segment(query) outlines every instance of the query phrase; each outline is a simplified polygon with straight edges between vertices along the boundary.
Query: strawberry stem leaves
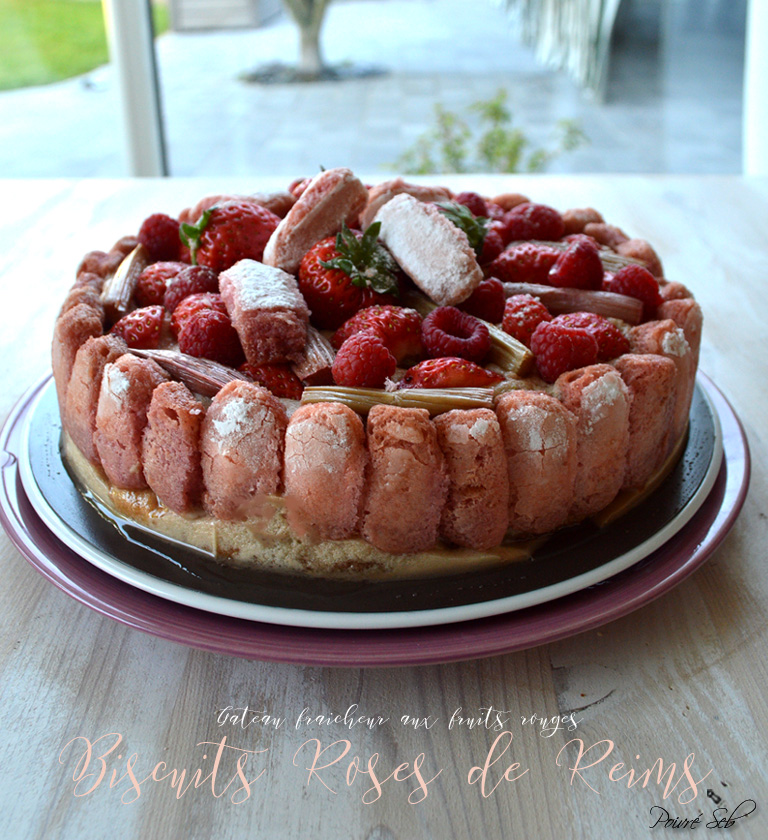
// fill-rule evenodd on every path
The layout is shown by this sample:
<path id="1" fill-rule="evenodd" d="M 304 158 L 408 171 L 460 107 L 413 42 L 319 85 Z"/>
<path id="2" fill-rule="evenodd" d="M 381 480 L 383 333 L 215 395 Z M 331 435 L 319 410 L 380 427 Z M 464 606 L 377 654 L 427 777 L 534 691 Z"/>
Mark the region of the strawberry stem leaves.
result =
<path id="1" fill-rule="evenodd" d="M 398 266 L 391 254 L 378 243 L 381 222 L 373 222 L 359 238 L 344 223 L 336 238 L 336 246 L 339 256 L 327 261 L 321 261 L 321 265 L 328 269 L 340 270 L 350 278 L 352 284 L 360 288 L 369 288 L 378 293 L 398 295 L 399 290 L 397 280 Z"/>
<path id="2" fill-rule="evenodd" d="M 179 230 L 179 235 L 181 240 L 190 250 L 191 261 L 192 265 L 197 265 L 196 254 L 200 244 L 200 240 L 203 232 L 207 226 L 211 216 L 215 207 L 211 207 L 203 212 L 196 225 L 192 225 L 188 223 L 181 223 Z"/>
<path id="3" fill-rule="evenodd" d="M 489 220 L 484 217 L 475 217 L 469 209 L 463 205 L 456 202 L 437 202 L 437 207 L 452 223 L 466 234 L 470 245 L 478 257 L 481 255 L 485 238 L 487 233 Z"/>

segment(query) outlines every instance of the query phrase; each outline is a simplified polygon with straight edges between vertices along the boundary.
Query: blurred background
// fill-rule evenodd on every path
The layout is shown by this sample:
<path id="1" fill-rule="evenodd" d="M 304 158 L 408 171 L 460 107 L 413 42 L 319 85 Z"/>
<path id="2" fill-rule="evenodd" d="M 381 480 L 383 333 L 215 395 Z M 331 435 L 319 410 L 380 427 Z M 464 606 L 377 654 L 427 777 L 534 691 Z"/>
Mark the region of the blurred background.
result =
<path id="1" fill-rule="evenodd" d="M 128 14 L 153 18 L 148 52 L 118 12 L 127 0 L 0 0 L 0 175 L 6 177 L 101 177 L 161 173 L 138 170 L 126 147 L 125 101 L 134 95 L 133 128 L 157 136 L 166 175 L 280 175 L 290 179 L 342 164 L 364 173 L 466 171 L 508 171 L 674 173 L 739 173 L 742 169 L 746 0 L 214 0 L 128 0 Z M 143 97 L 148 88 L 157 105 L 157 126 Z"/>

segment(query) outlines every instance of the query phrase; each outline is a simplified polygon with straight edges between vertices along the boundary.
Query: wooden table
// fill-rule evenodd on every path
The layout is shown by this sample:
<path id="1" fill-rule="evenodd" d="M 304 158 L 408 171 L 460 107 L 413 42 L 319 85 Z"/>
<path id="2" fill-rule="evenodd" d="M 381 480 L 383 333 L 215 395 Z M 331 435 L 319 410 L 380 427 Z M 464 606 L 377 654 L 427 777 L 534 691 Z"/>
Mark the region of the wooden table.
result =
<path id="1" fill-rule="evenodd" d="M 671 835 L 658 819 L 664 806 L 672 818 L 701 818 L 699 836 L 721 836 L 727 828 L 705 829 L 718 802 L 732 810 L 748 799 L 758 803 L 755 813 L 732 824 L 736 838 L 768 838 L 768 775 L 766 723 L 768 579 L 764 563 L 768 541 L 766 324 L 768 320 L 768 181 L 723 177 L 532 177 L 454 180 L 485 192 L 521 191 L 560 208 L 591 205 L 626 230 L 651 241 L 664 259 L 667 276 L 693 288 L 706 313 L 701 365 L 731 400 L 749 435 L 753 462 L 752 485 L 741 516 L 725 542 L 704 566 L 674 590 L 629 616 L 563 641 L 508 655 L 453 664 L 395 669 L 322 668 L 265 663 L 198 651 L 126 627 L 81 605 L 50 584 L 1 536 L 2 581 L 0 801 L 8 838 L 367 838 L 641 838 Z M 206 193 L 274 188 L 274 182 L 135 181 L 4 181 L 0 206 L 2 417 L 48 368 L 51 325 L 82 253 L 109 246 L 153 211 L 176 212 Z M 234 773 L 234 758 L 223 759 L 218 786 L 185 787 L 208 773 L 201 753 L 225 737 L 230 746 L 252 750 L 249 779 L 264 771 L 246 798 L 237 781 L 222 790 Z M 499 733 L 484 726 L 448 726 L 453 713 L 480 717 L 488 707 L 502 711 L 513 742 L 481 780 L 481 769 Z M 96 738 L 120 733 L 122 743 L 104 762 L 105 775 L 73 783 L 77 758 Z M 353 705 L 359 715 L 389 719 L 379 725 L 295 725 L 300 715 L 343 715 Z M 185 780 L 144 781 L 137 798 L 125 762 L 135 752 L 135 775 L 187 770 Z M 612 741 L 613 753 L 582 774 L 571 772 L 580 748 L 574 737 L 595 749 L 581 759 L 580 768 L 602 757 Z M 375 753 L 381 778 L 397 773 L 377 792 L 362 770 Z M 688 803 L 683 765 L 689 754 L 700 793 Z M 339 755 L 347 739 L 347 757 L 311 778 L 307 768 L 322 747 L 317 768 Z M 529 719 L 571 715 L 579 722 L 542 729 Z M 640 774 L 661 758 L 670 775 L 644 783 Z M 220 716 L 221 709 L 247 707 L 251 713 L 244 722 Z M 251 720 L 255 711 L 286 719 L 281 728 Z M 106 738 L 93 746 L 89 772 L 96 772 Z M 429 729 L 402 725 L 404 715 L 429 720 Z M 413 771 L 420 754 L 423 789 Z M 354 778 L 354 755 L 362 771 Z"/>

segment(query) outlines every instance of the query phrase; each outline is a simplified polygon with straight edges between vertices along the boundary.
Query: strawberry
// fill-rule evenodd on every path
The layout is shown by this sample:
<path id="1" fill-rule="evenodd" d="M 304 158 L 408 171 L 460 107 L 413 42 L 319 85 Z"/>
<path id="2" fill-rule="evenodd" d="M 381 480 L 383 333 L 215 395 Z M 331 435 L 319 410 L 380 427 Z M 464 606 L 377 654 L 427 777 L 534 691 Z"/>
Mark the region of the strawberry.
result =
<path id="1" fill-rule="evenodd" d="M 423 321 L 421 328 L 422 341 L 426 354 L 433 358 L 449 356 L 462 358 L 477 363 L 481 362 L 490 350 L 491 342 L 488 328 L 482 321 L 454 307 L 445 306 L 434 309 Z"/>
<path id="2" fill-rule="evenodd" d="M 513 246 L 502 252 L 486 269 L 486 275 L 497 277 L 503 282 L 543 284 L 548 283 L 548 273 L 556 261 L 560 252 L 552 247 L 530 243 L 522 243 Z"/>
<path id="3" fill-rule="evenodd" d="M 214 309 L 203 309 L 191 315 L 184 323 L 178 337 L 179 348 L 181 352 L 192 356 L 206 358 L 231 367 L 236 367 L 243 363 L 244 357 L 238 336 L 228 315 Z"/>
<path id="4" fill-rule="evenodd" d="M 398 384 L 398 388 L 489 388 L 502 381 L 502 376 L 465 359 L 456 357 L 442 357 L 422 361 L 408 370 Z"/>
<path id="5" fill-rule="evenodd" d="M 530 347 L 531 338 L 539 323 L 552 320 L 552 316 L 544 305 L 539 299 L 527 294 L 513 295 L 506 301 L 501 329 L 525 345 Z"/>
<path id="6" fill-rule="evenodd" d="M 454 196 L 454 202 L 462 205 L 468 208 L 473 215 L 477 217 L 488 217 L 488 209 L 485 200 L 478 193 L 465 191 L 459 193 Z"/>
<path id="7" fill-rule="evenodd" d="M 592 290 L 598 290 L 602 288 L 603 272 L 603 267 L 597 248 L 586 239 L 582 239 L 568 246 L 566 250 L 560 254 L 548 274 L 548 281 L 552 286 Z"/>
<path id="8" fill-rule="evenodd" d="M 531 337 L 531 346 L 540 375 L 547 383 L 552 383 L 564 372 L 593 364 L 597 361 L 598 353 L 597 339 L 585 329 L 573 328 L 551 322 L 545 321 L 539 324 Z"/>
<path id="9" fill-rule="evenodd" d="M 503 237 L 506 243 L 523 240 L 545 240 L 554 241 L 559 239 L 566 233 L 562 217 L 558 211 L 546 205 L 529 202 L 525 202 L 514 207 L 505 214 L 504 221 L 504 230 Z"/>
<path id="10" fill-rule="evenodd" d="M 497 222 L 489 222 L 483 244 L 482 250 L 478 258 L 481 265 L 486 265 L 494 260 L 501 254 L 504 249 L 504 242 Z"/>
<path id="11" fill-rule="evenodd" d="M 501 281 L 492 276 L 481 281 L 470 297 L 460 304 L 460 309 L 480 319 L 496 324 L 500 323 L 504 315 L 505 299 L 504 287 Z"/>
<path id="12" fill-rule="evenodd" d="M 142 223 L 138 235 L 138 240 L 148 252 L 152 262 L 178 260 L 181 246 L 179 231 L 179 222 L 166 214 L 158 213 L 150 216 Z"/>
<path id="13" fill-rule="evenodd" d="M 370 388 L 383 388 L 386 380 L 394 374 L 397 366 L 396 359 L 388 349 L 379 334 L 373 330 L 366 330 L 352 335 L 344 341 L 335 357 L 332 368 L 332 373 L 335 384 L 343 386 Z"/>
<path id="14" fill-rule="evenodd" d="M 135 300 L 138 306 L 142 307 L 152 305 L 162 305 L 169 281 L 176 276 L 179 272 L 187 267 L 184 263 L 173 261 L 162 261 L 151 264 L 144 269 L 139 277 L 134 293 Z"/>
<path id="15" fill-rule="evenodd" d="M 377 305 L 360 310 L 342 325 L 334 334 L 331 339 L 332 346 L 338 349 L 349 336 L 366 329 L 373 329 L 380 336 L 388 350 L 393 354 L 399 364 L 403 359 L 421 356 L 422 351 L 421 332 L 422 319 L 418 312 L 412 309 L 388 305 Z"/>
<path id="16" fill-rule="evenodd" d="M 220 294 L 208 292 L 187 295 L 174 310 L 171 319 L 171 329 L 174 335 L 178 337 L 187 319 L 203 309 L 213 309 L 228 315 L 226 307 Z"/>
<path id="17" fill-rule="evenodd" d="M 186 296 L 207 292 L 218 293 L 218 277 L 215 272 L 205 266 L 187 266 L 170 281 L 164 296 L 164 306 L 171 314 Z"/>
<path id="18" fill-rule="evenodd" d="M 205 210 L 196 225 L 182 224 L 180 230 L 181 238 L 189 248 L 192 263 L 207 266 L 219 273 L 242 259 L 250 259 L 261 261 L 266 243 L 280 222 L 280 218 L 264 207 L 249 201 L 226 201 Z"/>
<path id="19" fill-rule="evenodd" d="M 311 311 L 313 324 L 320 329 L 336 329 L 362 308 L 378 304 L 395 304 L 398 292 L 398 266 L 390 254 L 377 242 L 381 223 L 375 222 L 362 234 L 358 236 L 344 225 L 338 236 L 325 238 L 312 246 L 302 259 L 298 275 L 299 287 Z"/>
<path id="20" fill-rule="evenodd" d="M 651 272 L 642 266 L 631 264 L 620 269 L 606 285 L 607 291 L 625 295 L 639 299 L 643 302 L 643 320 L 649 320 L 653 318 L 657 308 L 662 302 L 658 282 Z"/>
<path id="21" fill-rule="evenodd" d="M 587 312 L 574 312 L 560 315 L 554 318 L 552 323 L 561 324 L 569 328 L 584 329 L 596 338 L 598 346 L 598 361 L 607 361 L 629 352 L 630 348 L 629 340 L 615 325 L 599 314 Z"/>
<path id="22" fill-rule="evenodd" d="M 117 321 L 112 327 L 110 332 L 123 338 L 129 347 L 140 349 L 153 349 L 158 347 L 163 323 L 164 313 L 163 306 L 153 305 L 134 310 Z"/>
<path id="23" fill-rule="evenodd" d="M 257 365 L 247 362 L 237 369 L 248 376 L 255 382 L 271 391 L 275 396 L 295 400 L 300 400 L 303 392 L 303 386 L 301 381 L 291 369 L 289 365 L 283 364 L 267 364 Z"/>

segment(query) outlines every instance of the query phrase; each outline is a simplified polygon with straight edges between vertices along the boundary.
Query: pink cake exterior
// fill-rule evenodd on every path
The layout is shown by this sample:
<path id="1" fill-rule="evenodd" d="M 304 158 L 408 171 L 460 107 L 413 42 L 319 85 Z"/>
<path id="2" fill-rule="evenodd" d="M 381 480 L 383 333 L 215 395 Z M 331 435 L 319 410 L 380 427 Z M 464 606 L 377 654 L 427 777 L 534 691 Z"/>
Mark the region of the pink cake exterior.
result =
<path id="1" fill-rule="evenodd" d="M 266 496 L 279 493 L 282 487 L 282 468 L 285 432 L 287 424 L 286 412 L 281 403 L 266 389 L 252 383 L 238 380 L 226 384 L 213 399 L 206 413 L 201 436 L 201 451 L 203 475 L 205 488 L 204 503 L 209 512 L 222 519 L 232 520 L 264 515 Z"/>
<path id="2" fill-rule="evenodd" d="M 527 535 L 544 534 L 567 523 L 576 472 L 576 419 L 556 398 L 544 393 L 520 390 L 504 394 L 499 398 L 496 411 L 500 424 L 506 454 L 509 483 L 509 527 L 516 533 Z"/>
<path id="3" fill-rule="evenodd" d="M 61 412 L 63 415 L 66 402 L 66 393 L 77 353 L 82 344 L 89 338 L 101 335 L 103 331 L 102 317 L 98 311 L 83 303 L 78 303 L 58 317 L 55 324 L 52 348 L 52 368 Z"/>
<path id="4" fill-rule="evenodd" d="M 431 548 L 437 540 L 443 505 L 447 496 L 448 484 L 444 459 L 438 443 L 436 429 L 425 410 L 378 405 L 373 407 L 368 416 L 367 433 L 370 467 L 367 479 L 367 493 L 364 505 L 362 532 L 364 538 L 381 550 L 396 553 L 409 553 Z"/>
<path id="5" fill-rule="evenodd" d="M 321 403 L 302 406 L 291 417 L 286 431 L 284 468 L 285 498 L 289 523 L 296 534 L 314 539 L 345 539 L 354 535 L 358 528 L 361 502 L 363 494 L 367 461 L 364 426 L 359 416 L 350 408 L 340 403 Z"/>
<path id="6" fill-rule="evenodd" d="M 147 487 L 142 467 L 142 439 L 147 420 L 147 413 L 155 387 L 168 380 L 167 374 L 153 361 L 126 354 L 104 367 L 95 424 L 94 443 L 104 471 L 111 482 L 119 487 L 127 489 L 143 489 Z"/>
<path id="7" fill-rule="evenodd" d="M 657 316 L 659 320 L 671 319 L 677 326 L 681 328 L 691 349 L 695 366 L 698 366 L 700 348 L 703 323 L 703 317 L 701 308 L 697 302 L 691 298 L 684 298 L 667 300 L 658 307 Z"/>
<path id="8" fill-rule="evenodd" d="M 440 533 L 443 539 L 460 546 L 483 550 L 500 544 L 506 532 L 508 523 L 509 488 L 506 456 L 499 423 L 495 413 L 488 409 L 454 410 L 438 416 L 434 420 L 439 444 L 444 456 L 449 480 L 448 496 L 441 516 Z"/>
<path id="9" fill-rule="evenodd" d="M 147 425 L 143 435 L 142 454 L 143 468 L 147 484 L 167 507 L 179 513 L 189 513 L 200 505 L 202 497 L 202 475 L 200 451 L 200 435 L 205 409 L 183 383 L 174 381 L 161 384 L 154 389 L 147 416 Z"/>

